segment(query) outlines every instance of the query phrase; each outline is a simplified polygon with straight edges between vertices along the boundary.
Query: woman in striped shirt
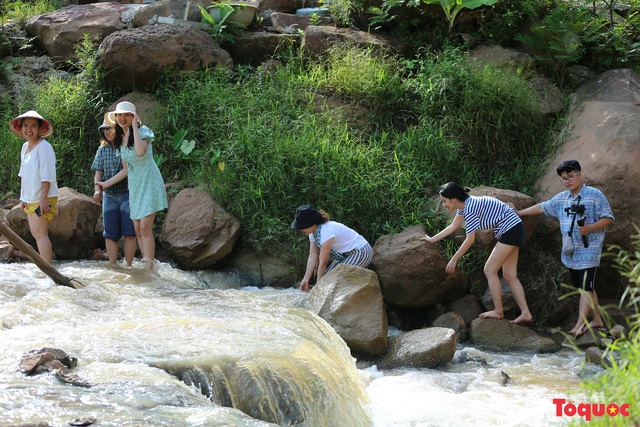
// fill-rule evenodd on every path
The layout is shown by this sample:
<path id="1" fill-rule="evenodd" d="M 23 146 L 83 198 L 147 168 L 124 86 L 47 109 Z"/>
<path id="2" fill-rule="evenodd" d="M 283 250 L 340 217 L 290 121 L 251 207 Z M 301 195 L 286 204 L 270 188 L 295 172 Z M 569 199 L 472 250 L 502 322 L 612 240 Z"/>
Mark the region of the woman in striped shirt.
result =
<path id="1" fill-rule="evenodd" d="M 442 186 L 439 192 L 442 202 L 446 209 L 450 211 L 457 210 L 457 214 L 452 223 L 439 233 L 432 237 L 426 235 L 421 239 L 434 243 L 451 234 L 461 226 L 464 220 L 466 227 L 466 237 L 463 243 L 451 259 L 446 268 L 447 273 L 455 272 L 456 264 L 474 243 L 477 230 L 493 229 L 497 242 L 484 267 L 484 272 L 487 278 L 489 288 L 494 304 L 494 310 L 482 313 L 479 317 L 502 319 L 504 315 L 503 310 L 500 279 L 498 273 L 502 267 L 504 280 L 505 279 L 521 311 L 521 315 L 511 322 L 516 323 L 525 323 L 533 320 L 527 304 L 523 287 L 517 276 L 517 266 L 520 248 L 523 246 L 525 233 L 522 221 L 513 209 L 507 204 L 495 198 L 487 196 L 481 197 L 470 196 L 468 188 L 463 188 L 455 183 L 451 182 Z"/>

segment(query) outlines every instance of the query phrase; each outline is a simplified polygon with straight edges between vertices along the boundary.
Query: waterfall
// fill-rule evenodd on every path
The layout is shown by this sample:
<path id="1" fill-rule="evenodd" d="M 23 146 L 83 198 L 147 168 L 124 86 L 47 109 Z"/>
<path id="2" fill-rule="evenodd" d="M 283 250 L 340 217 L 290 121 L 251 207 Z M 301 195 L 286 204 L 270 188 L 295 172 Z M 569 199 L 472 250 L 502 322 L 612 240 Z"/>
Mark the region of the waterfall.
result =
<path id="1" fill-rule="evenodd" d="M 235 425 L 328 426 L 336 425 L 371 426 L 366 407 L 368 402 L 363 382 L 346 345 L 326 322 L 304 309 L 260 298 L 247 292 L 230 289 L 210 289 L 212 278 L 202 274 L 182 272 L 165 265 L 160 266 L 158 275 L 151 276 L 136 268 L 107 267 L 102 263 L 83 261 L 58 266 L 64 275 L 82 281 L 88 287 L 78 290 L 59 287 L 30 264 L 3 264 L 0 297 L 0 378 L 4 386 L 0 391 L 0 420 L 8 422 L 60 422 L 60 426 L 80 416 L 95 416 L 102 425 L 117 425 L 134 420 L 150 425 L 215 425 L 213 421 Z M 59 383 L 48 374 L 27 377 L 16 369 L 22 354 L 43 347 L 60 348 L 78 359 L 77 374 L 95 386 L 88 390 Z M 38 403 L 31 406 L 21 404 L 26 398 Z"/>

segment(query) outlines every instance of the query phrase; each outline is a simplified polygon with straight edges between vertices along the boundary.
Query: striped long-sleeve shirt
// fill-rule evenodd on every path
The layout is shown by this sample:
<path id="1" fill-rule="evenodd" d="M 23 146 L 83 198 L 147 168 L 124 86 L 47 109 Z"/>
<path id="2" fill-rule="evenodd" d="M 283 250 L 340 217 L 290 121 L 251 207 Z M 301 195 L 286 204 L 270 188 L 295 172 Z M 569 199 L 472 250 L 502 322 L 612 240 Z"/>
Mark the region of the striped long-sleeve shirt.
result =
<path id="1" fill-rule="evenodd" d="M 457 210 L 457 214 L 463 216 L 466 226 L 466 235 L 478 230 L 483 230 L 494 229 L 494 236 L 498 239 L 507 231 L 522 221 L 513 209 L 505 203 L 493 197 L 487 196 L 479 197 L 469 196 L 465 202 L 464 210 Z"/>

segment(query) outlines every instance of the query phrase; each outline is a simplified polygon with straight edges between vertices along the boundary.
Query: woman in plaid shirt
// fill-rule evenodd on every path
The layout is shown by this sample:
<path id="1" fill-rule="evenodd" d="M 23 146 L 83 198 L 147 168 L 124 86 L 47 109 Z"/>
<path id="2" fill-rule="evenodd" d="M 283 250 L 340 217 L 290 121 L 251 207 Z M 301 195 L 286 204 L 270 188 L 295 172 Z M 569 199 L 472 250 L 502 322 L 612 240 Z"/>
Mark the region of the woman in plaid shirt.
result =
<path id="1" fill-rule="evenodd" d="M 126 265 L 131 266 L 136 250 L 136 236 L 134 226 L 130 216 L 128 183 L 126 178 L 110 187 L 103 190 L 98 183 L 108 180 L 123 169 L 119 148 L 115 144 L 115 128 L 104 122 L 98 129 L 101 136 L 100 144 L 93 163 L 91 169 L 95 171 L 94 178 L 95 192 L 93 196 L 94 203 L 103 203 L 104 236 L 109 263 L 116 264 L 119 256 L 118 240 L 124 235 L 124 254 Z"/>

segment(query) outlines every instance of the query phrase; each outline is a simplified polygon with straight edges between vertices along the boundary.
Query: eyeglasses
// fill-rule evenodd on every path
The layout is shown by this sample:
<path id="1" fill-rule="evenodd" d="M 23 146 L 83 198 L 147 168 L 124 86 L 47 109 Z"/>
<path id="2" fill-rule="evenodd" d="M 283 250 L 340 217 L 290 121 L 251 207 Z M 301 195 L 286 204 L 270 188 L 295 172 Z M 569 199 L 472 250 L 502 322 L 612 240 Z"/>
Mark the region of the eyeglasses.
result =
<path id="1" fill-rule="evenodd" d="M 567 183 L 572 182 L 579 172 L 575 174 L 567 174 L 566 177 L 562 177 L 560 178 L 562 182 Z"/>

